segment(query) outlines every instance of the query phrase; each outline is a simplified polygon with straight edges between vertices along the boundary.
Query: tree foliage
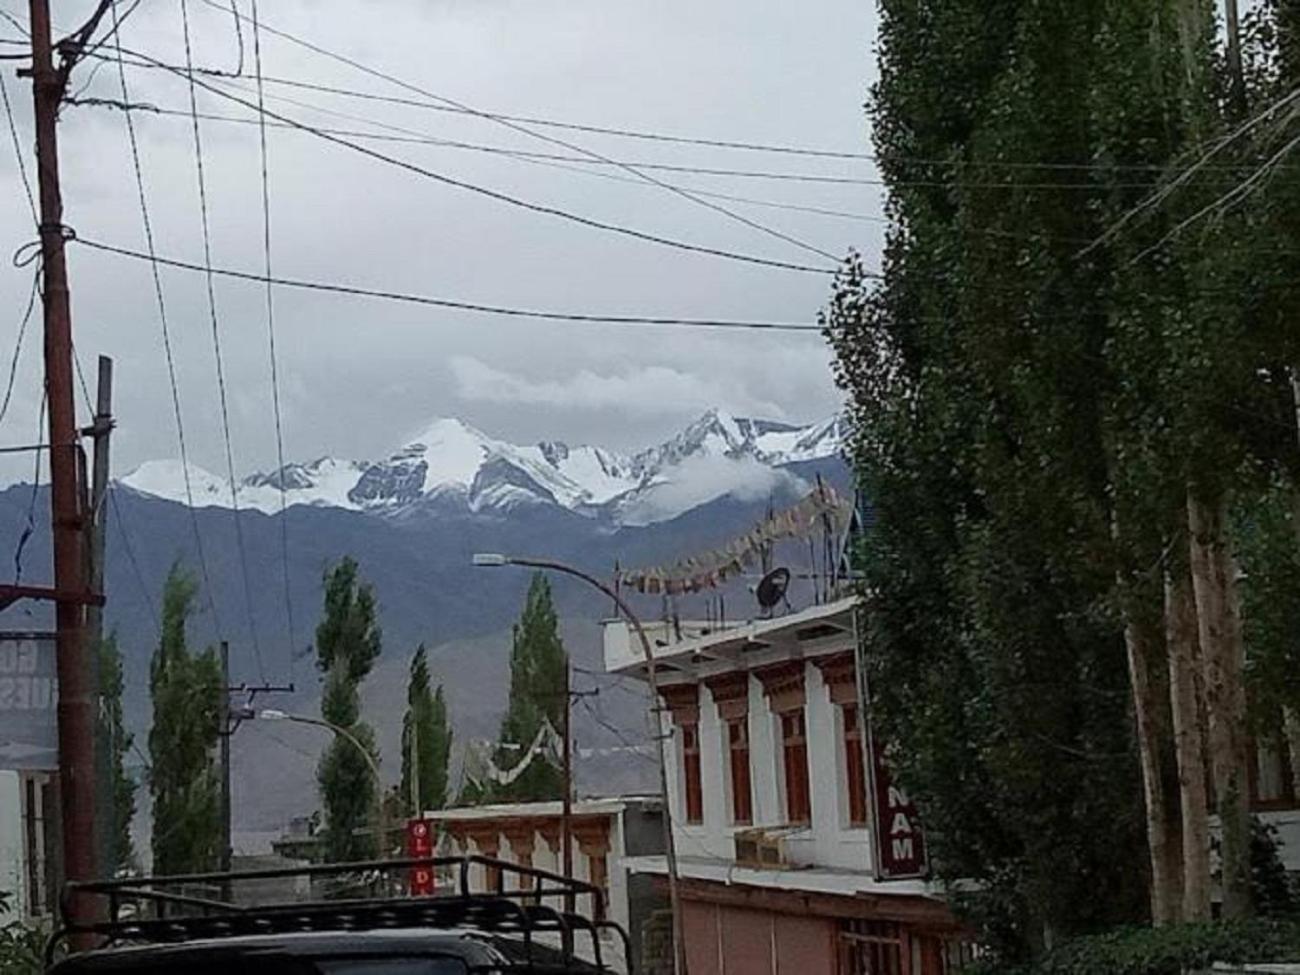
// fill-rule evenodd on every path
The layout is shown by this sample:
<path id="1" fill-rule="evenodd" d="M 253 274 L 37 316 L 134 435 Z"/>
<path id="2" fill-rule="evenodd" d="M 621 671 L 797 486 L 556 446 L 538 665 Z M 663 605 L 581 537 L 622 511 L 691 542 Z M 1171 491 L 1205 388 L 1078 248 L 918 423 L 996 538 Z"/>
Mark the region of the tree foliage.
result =
<path id="1" fill-rule="evenodd" d="M 108 801 L 106 840 L 108 847 L 104 852 L 104 864 L 112 873 L 134 867 L 136 858 L 131 833 L 131 825 L 136 809 L 135 797 L 137 785 L 126 769 L 126 758 L 134 742 L 134 735 L 126 729 L 122 699 L 123 687 L 122 656 L 118 647 L 117 636 L 115 632 L 100 643 L 99 652 L 99 700 L 97 735 L 100 746 L 104 748 L 108 769 Z"/>
<path id="2" fill-rule="evenodd" d="M 376 606 L 372 588 L 360 578 L 358 564 L 347 556 L 324 574 L 324 612 L 316 633 L 317 665 L 326 674 L 321 704 L 322 719 L 347 731 L 378 761 L 378 753 L 373 729 L 361 719 L 360 686 L 381 651 L 382 635 L 376 619 Z M 365 755 L 347 737 L 336 734 L 321 759 L 316 773 L 325 813 L 323 848 L 326 862 L 346 862 L 371 858 L 376 855 L 374 812 L 379 785 Z"/>
<path id="3" fill-rule="evenodd" d="M 153 705 L 153 719 L 149 734 L 153 872 L 160 875 L 211 871 L 217 867 L 220 838 L 219 781 L 213 753 L 218 741 L 219 697 L 225 692 L 217 654 L 212 647 L 193 654 L 187 646 L 186 627 L 199 588 L 195 578 L 178 565 L 173 566 L 164 585 L 160 642 L 151 662 L 150 688 Z"/>
<path id="4" fill-rule="evenodd" d="M 520 619 L 513 629 L 508 703 L 501 727 L 495 761 L 498 768 L 508 769 L 520 762 L 546 721 L 557 731 L 562 727 L 567 687 L 566 671 L 567 657 L 560 635 L 549 582 L 540 571 L 532 577 Z M 563 788 L 562 772 L 548 750 L 537 755 L 526 769 L 509 786 L 483 784 L 483 798 L 489 801 L 535 801 L 561 798 Z"/>
<path id="5" fill-rule="evenodd" d="M 1220 557 L 1221 607 L 1236 606 L 1234 558 L 1253 563 L 1242 590 L 1249 674 L 1280 675 L 1298 652 L 1277 611 L 1292 591 L 1296 535 L 1286 539 L 1286 511 L 1298 484 L 1294 373 L 1300 355 L 1296 313 L 1296 181 L 1263 182 L 1236 207 L 1216 204 L 1296 133 L 1294 117 L 1220 147 L 1211 164 L 1186 176 L 1216 138 L 1238 127 L 1210 5 L 1202 0 L 882 0 L 879 79 L 869 105 L 890 220 L 879 279 L 854 256 L 843 267 L 825 316 L 852 422 L 854 458 L 878 519 L 861 555 L 869 595 L 864 645 L 875 719 L 927 821 L 935 869 L 942 878 L 978 882 L 956 898 L 991 946 L 1016 959 L 1063 938 L 1144 917 L 1148 841 L 1180 842 L 1178 770 L 1173 759 L 1163 606 L 1165 579 L 1186 571 L 1198 549 Z M 1249 19 L 1243 44 L 1249 116 L 1295 86 L 1296 5 L 1278 1 Z M 1277 681 L 1251 708 L 1294 706 L 1293 681 Z M 1189 503 L 1201 514 L 1231 511 L 1206 538 L 1191 538 Z M 1215 775 L 1221 786 L 1243 766 L 1223 742 Z M 1237 679 L 1224 656 L 1223 702 Z M 1198 613 L 1211 605 L 1197 586 Z"/>
<path id="6" fill-rule="evenodd" d="M 408 686 L 407 709 L 403 722 L 402 737 L 402 773 L 400 789 L 401 808 L 408 815 L 417 815 L 425 810 L 444 808 L 448 798 L 448 776 L 452 737 L 442 685 L 432 691 L 426 649 L 421 643 L 412 659 Z"/>

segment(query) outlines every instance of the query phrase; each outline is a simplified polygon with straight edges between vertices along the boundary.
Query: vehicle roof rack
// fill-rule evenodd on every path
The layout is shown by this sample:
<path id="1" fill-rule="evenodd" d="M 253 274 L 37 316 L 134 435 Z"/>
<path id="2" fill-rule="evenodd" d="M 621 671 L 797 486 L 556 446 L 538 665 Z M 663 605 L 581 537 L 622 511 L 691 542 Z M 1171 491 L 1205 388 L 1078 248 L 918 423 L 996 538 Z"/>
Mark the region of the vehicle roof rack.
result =
<path id="1" fill-rule="evenodd" d="M 510 971 L 555 971 L 554 964 L 534 959 L 534 936 L 545 933 L 558 934 L 562 964 L 590 964 L 597 973 L 611 971 L 602 955 L 601 933 L 616 932 L 628 966 L 632 965 L 629 937 L 619 925 L 582 916 L 575 909 L 578 896 L 591 896 L 594 917 L 605 917 L 605 893 L 595 885 L 540 869 L 482 856 L 466 855 L 262 869 L 235 873 L 209 873 L 68 883 L 61 899 L 62 926 L 47 943 L 47 964 L 60 944 L 77 935 L 99 936 L 101 948 L 124 944 L 164 944 L 245 935 L 408 928 L 463 929 L 521 939 L 524 949 L 521 961 L 507 964 Z M 277 880 L 306 880 L 316 899 L 244 903 L 249 885 Z M 410 881 L 415 870 L 429 870 L 438 881 L 432 894 L 411 894 Z M 575 933 L 590 936 L 592 958 L 575 954 Z M 478 891 L 472 888 L 473 866 L 480 866 L 487 882 Z"/>

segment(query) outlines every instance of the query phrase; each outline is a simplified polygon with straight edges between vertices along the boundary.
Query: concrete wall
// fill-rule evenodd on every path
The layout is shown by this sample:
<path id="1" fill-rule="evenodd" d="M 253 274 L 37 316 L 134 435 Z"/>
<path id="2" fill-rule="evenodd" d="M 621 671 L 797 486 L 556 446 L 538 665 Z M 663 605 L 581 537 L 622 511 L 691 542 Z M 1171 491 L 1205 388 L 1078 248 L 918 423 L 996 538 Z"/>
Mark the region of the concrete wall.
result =
<path id="1" fill-rule="evenodd" d="M 866 871 L 873 867 L 869 829 L 849 827 L 841 707 L 832 703 L 818 666 L 805 662 L 805 720 L 807 729 L 812 821 L 808 827 L 786 836 L 787 854 L 793 863 Z M 725 725 L 707 687 L 701 684 L 699 732 L 704 806 L 702 824 L 687 824 L 684 820 L 683 785 L 679 736 L 674 734 L 669 754 L 669 792 L 679 856 L 734 859 L 734 833 L 741 828 L 730 823 L 729 778 Z M 771 710 L 761 684 L 751 677 L 749 684 L 749 710 L 748 719 L 754 827 L 779 827 L 785 824 L 778 717 Z M 667 716 L 663 718 L 665 730 L 673 731 Z"/>
<path id="2" fill-rule="evenodd" d="M 23 916 L 26 910 L 26 903 L 24 822 L 22 800 L 22 781 L 18 772 L 3 770 L 0 774 L 0 891 L 8 896 L 10 908 L 9 912 L 0 911 L 0 925 Z"/>

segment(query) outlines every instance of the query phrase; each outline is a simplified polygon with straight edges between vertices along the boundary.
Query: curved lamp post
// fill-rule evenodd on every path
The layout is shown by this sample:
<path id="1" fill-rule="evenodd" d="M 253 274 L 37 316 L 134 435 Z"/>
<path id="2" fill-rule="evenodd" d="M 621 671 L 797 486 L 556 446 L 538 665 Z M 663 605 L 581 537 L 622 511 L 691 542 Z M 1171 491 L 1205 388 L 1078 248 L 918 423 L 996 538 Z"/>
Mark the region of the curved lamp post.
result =
<path id="1" fill-rule="evenodd" d="M 493 553 L 481 553 L 473 555 L 473 565 L 481 567 L 517 566 L 553 571 L 580 579 L 609 597 L 636 631 L 645 658 L 648 680 L 654 705 L 658 708 L 659 690 L 652 646 L 640 620 L 623 598 L 611 587 L 592 575 L 564 563 L 542 558 L 519 557 Z M 668 791 L 665 740 L 660 720 L 656 718 L 656 734 L 668 885 L 674 937 L 674 975 L 686 975 L 686 965 L 682 915 L 678 887 L 677 862 Z"/>
<path id="2" fill-rule="evenodd" d="M 373 776 L 375 784 L 376 825 L 379 831 L 378 854 L 380 859 L 387 859 L 388 828 L 386 811 L 383 798 L 383 785 L 379 767 L 374 757 L 362 741 L 344 727 L 323 719 L 290 713 L 273 709 L 265 709 L 255 712 L 254 717 L 263 720 L 279 720 L 322 727 L 354 746 L 364 758 Z"/>

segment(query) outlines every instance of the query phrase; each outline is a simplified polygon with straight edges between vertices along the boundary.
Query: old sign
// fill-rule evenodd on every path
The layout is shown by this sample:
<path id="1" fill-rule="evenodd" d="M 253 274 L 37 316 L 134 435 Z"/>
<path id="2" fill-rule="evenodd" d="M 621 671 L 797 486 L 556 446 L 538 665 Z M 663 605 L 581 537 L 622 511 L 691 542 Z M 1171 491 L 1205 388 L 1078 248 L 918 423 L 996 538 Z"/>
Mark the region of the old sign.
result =
<path id="1" fill-rule="evenodd" d="M 52 637 L 0 634 L 0 769 L 49 770 L 57 768 L 57 691 L 55 645 Z"/>
<path id="2" fill-rule="evenodd" d="M 876 826 L 876 877 L 882 880 L 910 879 L 924 877 L 928 872 L 925 843 L 916 808 L 904 791 L 893 783 L 886 760 L 877 746 L 871 748 L 874 814 Z"/>

